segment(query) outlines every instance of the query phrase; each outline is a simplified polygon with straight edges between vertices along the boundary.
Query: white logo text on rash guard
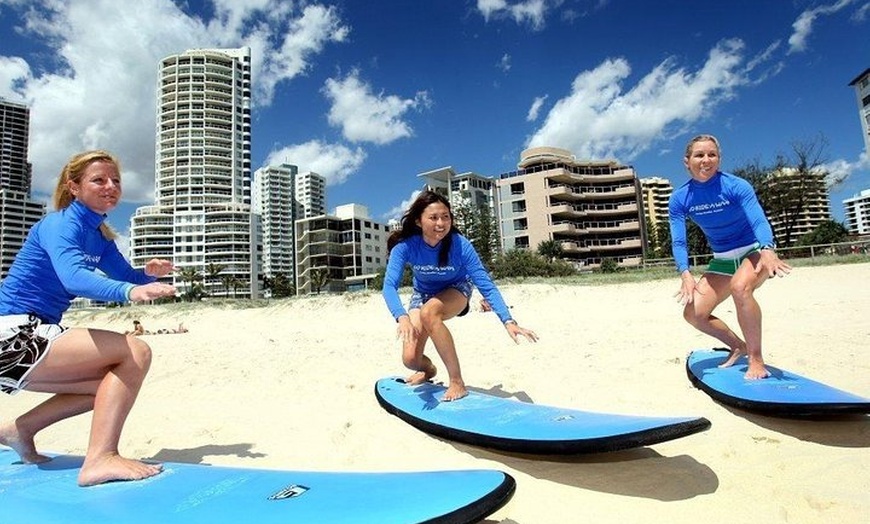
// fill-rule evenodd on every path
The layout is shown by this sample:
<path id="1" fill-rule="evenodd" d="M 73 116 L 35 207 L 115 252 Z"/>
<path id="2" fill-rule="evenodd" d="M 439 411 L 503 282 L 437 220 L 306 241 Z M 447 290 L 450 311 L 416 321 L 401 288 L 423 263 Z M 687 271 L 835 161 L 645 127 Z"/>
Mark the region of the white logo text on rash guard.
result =
<path id="1" fill-rule="evenodd" d="M 724 199 L 718 202 L 699 204 L 690 207 L 689 212 L 693 214 L 697 214 L 701 215 L 715 212 L 726 206 L 730 205 L 731 203 L 728 199 Z"/>

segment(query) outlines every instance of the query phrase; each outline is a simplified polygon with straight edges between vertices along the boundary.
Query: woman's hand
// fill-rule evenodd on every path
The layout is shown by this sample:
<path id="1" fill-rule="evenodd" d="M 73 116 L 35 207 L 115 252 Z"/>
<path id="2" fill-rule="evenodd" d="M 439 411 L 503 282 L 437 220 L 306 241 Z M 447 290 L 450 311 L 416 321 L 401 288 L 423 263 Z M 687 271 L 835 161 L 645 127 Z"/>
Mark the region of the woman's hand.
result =
<path id="1" fill-rule="evenodd" d="M 523 335 L 529 342 L 537 342 L 538 337 L 534 331 L 520 327 L 515 321 L 509 320 L 504 325 L 509 334 L 515 343 L 519 343 L 518 335 Z"/>
<path id="2" fill-rule="evenodd" d="M 171 261 L 163 259 L 152 259 L 146 263 L 144 271 L 147 275 L 160 278 L 167 275 L 175 269 Z"/>
<path id="3" fill-rule="evenodd" d="M 792 267 L 779 258 L 775 251 L 771 249 L 762 249 L 760 252 L 760 256 L 759 261 L 755 268 L 755 274 L 759 274 L 763 271 L 767 271 L 769 277 L 778 276 L 783 277 L 790 273 Z"/>
<path id="4" fill-rule="evenodd" d="M 174 297 L 177 292 L 175 286 L 158 282 L 154 282 L 147 284 L 134 286 L 130 293 L 129 300 L 135 302 L 148 301 L 166 297 Z"/>
<path id="5" fill-rule="evenodd" d="M 397 339 L 401 340 L 405 345 L 410 344 L 416 344 L 416 341 L 418 334 L 412 323 L 411 323 L 409 315 L 402 315 L 397 320 L 398 324 L 397 329 Z"/>
<path id="6" fill-rule="evenodd" d="M 678 298 L 678 302 L 682 305 L 691 304 L 693 301 L 693 296 L 697 286 L 694 278 L 690 271 L 686 270 L 681 275 L 681 286 L 679 291 L 674 296 Z"/>

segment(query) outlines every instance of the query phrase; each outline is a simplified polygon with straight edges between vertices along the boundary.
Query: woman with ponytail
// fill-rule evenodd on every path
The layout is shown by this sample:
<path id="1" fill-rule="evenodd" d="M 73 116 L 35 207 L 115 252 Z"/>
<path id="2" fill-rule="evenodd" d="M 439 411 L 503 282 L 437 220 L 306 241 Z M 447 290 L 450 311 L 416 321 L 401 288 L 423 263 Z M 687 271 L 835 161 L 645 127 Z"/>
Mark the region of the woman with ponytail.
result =
<path id="1" fill-rule="evenodd" d="M 53 198 L 56 209 L 33 226 L 0 288 L 0 390 L 10 395 L 22 390 L 53 394 L 47 400 L 11 421 L 0 422 L 0 443 L 15 449 L 24 463 L 38 463 L 51 460 L 36 451 L 35 435 L 44 428 L 69 417 L 93 411 L 89 442 L 77 483 L 85 487 L 110 481 L 143 479 L 158 474 L 162 466 L 122 457 L 118 450 L 121 432 L 151 363 L 151 348 L 137 337 L 100 329 L 61 326 L 62 316 L 77 296 L 108 302 L 147 301 L 176 295 L 174 286 L 156 282 L 174 269 L 170 260 L 150 260 L 143 271 L 132 268 L 115 245 L 115 234 L 105 222 L 106 214 L 118 205 L 122 192 L 119 162 L 106 151 L 89 151 L 73 156 L 61 172 Z"/>

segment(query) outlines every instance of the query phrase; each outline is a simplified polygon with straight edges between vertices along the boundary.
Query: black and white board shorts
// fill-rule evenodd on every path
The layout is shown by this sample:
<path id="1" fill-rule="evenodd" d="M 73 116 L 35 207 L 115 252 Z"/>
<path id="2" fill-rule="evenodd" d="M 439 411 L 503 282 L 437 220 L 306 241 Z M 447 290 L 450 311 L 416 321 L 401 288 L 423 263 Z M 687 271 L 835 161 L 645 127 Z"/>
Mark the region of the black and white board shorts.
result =
<path id="1" fill-rule="evenodd" d="M 53 341 L 67 330 L 63 326 L 56 324 L 43 324 L 36 316 L 24 314 L 0 316 L 0 391 L 7 394 L 14 394 L 27 386 L 27 377 L 32 370 L 47 354 Z"/>

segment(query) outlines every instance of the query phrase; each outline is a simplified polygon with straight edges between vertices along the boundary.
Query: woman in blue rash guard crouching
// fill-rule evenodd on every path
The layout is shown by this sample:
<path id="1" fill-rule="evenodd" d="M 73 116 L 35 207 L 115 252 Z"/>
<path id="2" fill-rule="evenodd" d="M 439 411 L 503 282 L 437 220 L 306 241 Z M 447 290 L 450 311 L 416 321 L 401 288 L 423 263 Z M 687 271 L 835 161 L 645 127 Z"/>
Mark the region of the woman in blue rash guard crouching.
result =
<path id="1" fill-rule="evenodd" d="M 473 246 L 455 227 L 449 203 L 445 197 L 433 191 L 424 191 L 416 199 L 402 218 L 401 229 L 394 232 L 388 240 L 389 259 L 382 292 L 387 305 L 398 325 L 396 334 L 403 344 L 403 364 L 415 372 L 405 380 L 413 386 L 433 378 L 438 370 L 424 352 L 425 344 L 430 337 L 448 372 L 449 384 L 442 400 L 449 402 L 467 396 L 467 389 L 463 380 L 453 338 L 444 321 L 467 313 L 474 285 L 491 306 L 512 339 L 518 343 L 519 334 L 534 343 L 538 337 L 533 331 L 520 327 L 512 317 L 500 293 L 492 281 Z M 398 291 L 406 264 L 410 265 L 413 273 L 413 291 L 407 311 L 402 305 Z"/>
<path id="2" fill-rule="evenodd" d="M 73 299 L 79 296 L 108 302 L 145 301 L 176 295 L 176 287 L 155 281 L 174 270 L 170 260 L 151 259 L 143 271 L 132 268 L 117 249 L 113 230 L 104 222 L 107 213 L 118 205 L 121 195 L 120 164 L 110 153 L 90 150 L 72 157 L 61 173 L 53 198 L 57 211 L 48 214 L 32 227 L 0 290 L 0 390 L 9 394 L 22 390 L 54 394 L 45 401 L 11 421 L 0 422 L 0 443 L 15 449 L 24 463 L 38 463 L 50 460 L 36 451 L 35 434 L 56 422 L 93 410 L 90 438 L 78 481 L 82 487 L 117 480 L 137 480 L 159 474 L 162 466 L 122 457 L 118 450 L 121 432 L 151 363 L 151 348 L 137 337 L 100 329 L 63 327 L 59 322 Z"/>

